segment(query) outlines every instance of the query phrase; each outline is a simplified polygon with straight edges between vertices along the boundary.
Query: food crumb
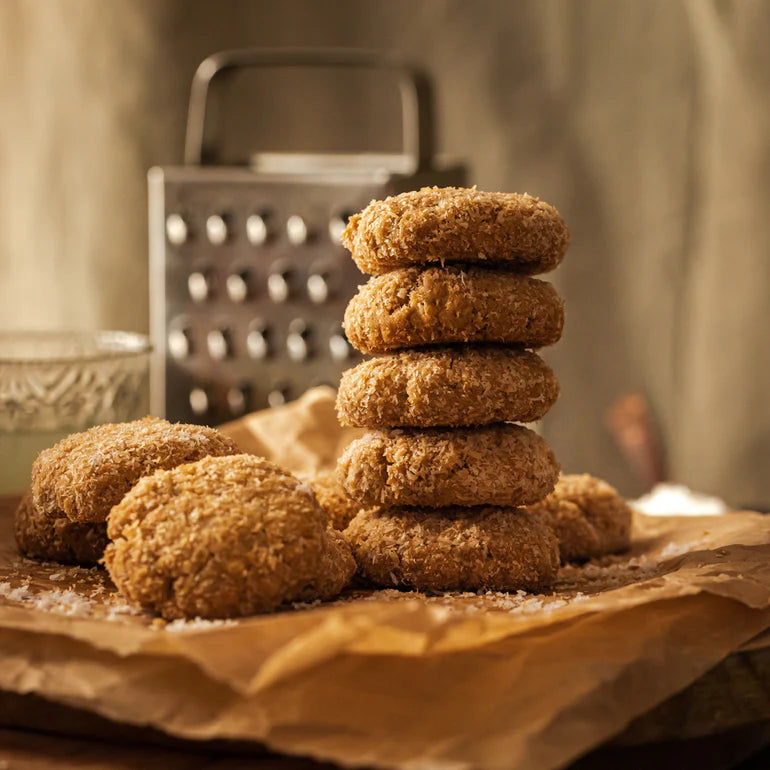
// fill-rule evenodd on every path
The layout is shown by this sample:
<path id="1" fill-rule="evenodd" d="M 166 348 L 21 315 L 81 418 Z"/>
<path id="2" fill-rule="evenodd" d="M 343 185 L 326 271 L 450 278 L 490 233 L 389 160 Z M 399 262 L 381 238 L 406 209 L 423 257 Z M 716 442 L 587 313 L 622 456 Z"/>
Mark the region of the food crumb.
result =
<path id="1" fill-rule="evenodd" d="M 177 632 L 191 630 L 198 630 L 218 628 L 237 625 L 237 620 L 231 619 L 207 619 L 198 617 L 190 620 L 180 619 L 174 620 L 165 624 L 164 631 Z"/>

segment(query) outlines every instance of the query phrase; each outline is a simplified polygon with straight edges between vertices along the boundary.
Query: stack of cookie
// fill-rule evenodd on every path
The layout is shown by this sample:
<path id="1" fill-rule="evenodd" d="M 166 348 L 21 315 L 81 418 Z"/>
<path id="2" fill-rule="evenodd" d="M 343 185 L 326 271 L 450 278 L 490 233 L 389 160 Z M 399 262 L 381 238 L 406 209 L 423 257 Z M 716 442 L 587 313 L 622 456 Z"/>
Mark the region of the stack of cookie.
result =
<path id="1" fill-rule="evenodd" d="M 530 276 L 556 268 L 570 243 L 567 227 L 555 208 L 528 195 L 485 193 L 474 189 L 428 188 L 375 202 L 351 219 L 342 239 L 360 268 L 374 276 L 350 302 L 343 321 L 350 343 L 364 353 L 381 354 L 342 374 L 336 409 L 342 424 L 373 429 L 349 446 L 338 465 L 338 477 L 347 493 L 365 507 L 345 530 L 362 573 L 378 585 L 404 585 L 426 590 L 539 589 L 554 579 L 559 560 L 557 539 L 547 522 L 518 508 L 546 498 L 558 480 L 559 466 L 544 439 L 520 424 L 541 419 L 558 397 L 558 383 L 552 371 L 533 350 L 558 341 L 564 322 L 564 303 L 551 285 Z"/>

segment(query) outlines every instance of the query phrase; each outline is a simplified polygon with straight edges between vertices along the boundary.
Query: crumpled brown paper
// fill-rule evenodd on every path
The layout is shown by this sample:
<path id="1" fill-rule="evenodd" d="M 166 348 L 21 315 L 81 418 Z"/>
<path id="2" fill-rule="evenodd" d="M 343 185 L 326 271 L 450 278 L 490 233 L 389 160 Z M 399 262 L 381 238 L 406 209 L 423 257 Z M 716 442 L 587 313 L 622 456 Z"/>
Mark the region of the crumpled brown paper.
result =
<path id="1" fill-rule="evenodd" d="M 352 591 L 327 606 L 300 605 L 271 615 L 234 621 L 176 623 L 163 626 L 125 606 L 104 573 L 22 560 L 13 546 L 8 515 L 0 523 L 0 690 L 39 695 L 128 723 L 153 726 L 187 738 L 228 738 L 258 741 L 277 751 L 366 766 L 405 768 L 557 768 L 614 735 L 633 719 L 689 684 L 739 646 L 770 626 L 770 520 L 748 512 L 718 517 L 636 517 L 633 552 L 580 567 L 564 567 L 552 594 L 456 594 L 430 597 L 397 591 Z M 303 473 L 329 464 L 353 434 L 336 426 L 332 391 L 318 388 L 293 404 L 225 426 L 244 445 Z"/>

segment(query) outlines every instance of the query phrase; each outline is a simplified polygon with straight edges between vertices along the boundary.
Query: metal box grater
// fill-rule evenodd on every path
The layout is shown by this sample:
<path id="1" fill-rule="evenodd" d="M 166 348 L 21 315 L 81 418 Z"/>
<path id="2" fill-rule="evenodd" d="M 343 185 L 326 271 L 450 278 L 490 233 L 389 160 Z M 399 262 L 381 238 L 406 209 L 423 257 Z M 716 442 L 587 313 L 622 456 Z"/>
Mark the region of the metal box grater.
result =
<path id="1" fill-rule="evenodd" d="M 340 324 L 348 301 L 364 278 L 338 240 L 348 217 L 374 199 L 422 186 L 463 184 L 465 175 L 462 167 L 434 168 L 430 89 L 426 77 L 394 56 L 347 50 L 242 50 L 217 53 L 201 63 L 192 84 L 183 167 L 153 168 L 149 173 L 151 331 L 155 348 L 151 391 L 152 411 L 173 420 L 217 424 L 252 410 L 278 405 L 303 393 L 307 388 L 324 383 L 336 386 L 341 372 L 355 363 L 358 355 L 347 343 Z M 399 154 L 314 155 L 291 153 L 258 153 L 248 166 L 213 165 L 214 151 L 204 143 L 208 88 L 216 74 L 243 67 L 284 67 L 288 66 L 387 69 L 398 78 L 402 103 L 403 152 Z"/>

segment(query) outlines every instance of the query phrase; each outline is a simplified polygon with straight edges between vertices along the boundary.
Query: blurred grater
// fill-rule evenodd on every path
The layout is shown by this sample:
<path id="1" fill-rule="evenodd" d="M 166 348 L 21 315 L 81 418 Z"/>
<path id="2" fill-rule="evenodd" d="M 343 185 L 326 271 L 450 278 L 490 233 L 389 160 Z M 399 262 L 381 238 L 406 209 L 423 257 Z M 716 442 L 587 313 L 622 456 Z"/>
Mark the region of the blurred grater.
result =
<path id="1" fill-rule="evenodd" d="M 202 61 L 192 82 L 183 166 L 150 169 L 149 184 L 151 330 L 155 349 L 152 376 L 152 412 L 173 420 L 217 424 L 248 412 L 298 397 L 309 387 L 324 383 L 336 386 L 340 373 L 358 359 L 342 333 L 341 321 L 348 300 L 365 279 L 338 241 L 348 217 L 375 199 L 422 186 L 463 184 L 465 174 L 461 166 L 439 169 L 434 166 L 431 91 L 427 76 L 394 55 L 350 50 L 255 50 L 222 51 Z M 246 67 L 273 68 L 298 67 L 351 68 L 389 71 L 397 80 L 401 95 L 403 148 L 400 154 L 341 154 L 255 153 L 249 166 L 215 165 L 216 154 L 204 141 L 209 86 L 216 75 Z"/>

